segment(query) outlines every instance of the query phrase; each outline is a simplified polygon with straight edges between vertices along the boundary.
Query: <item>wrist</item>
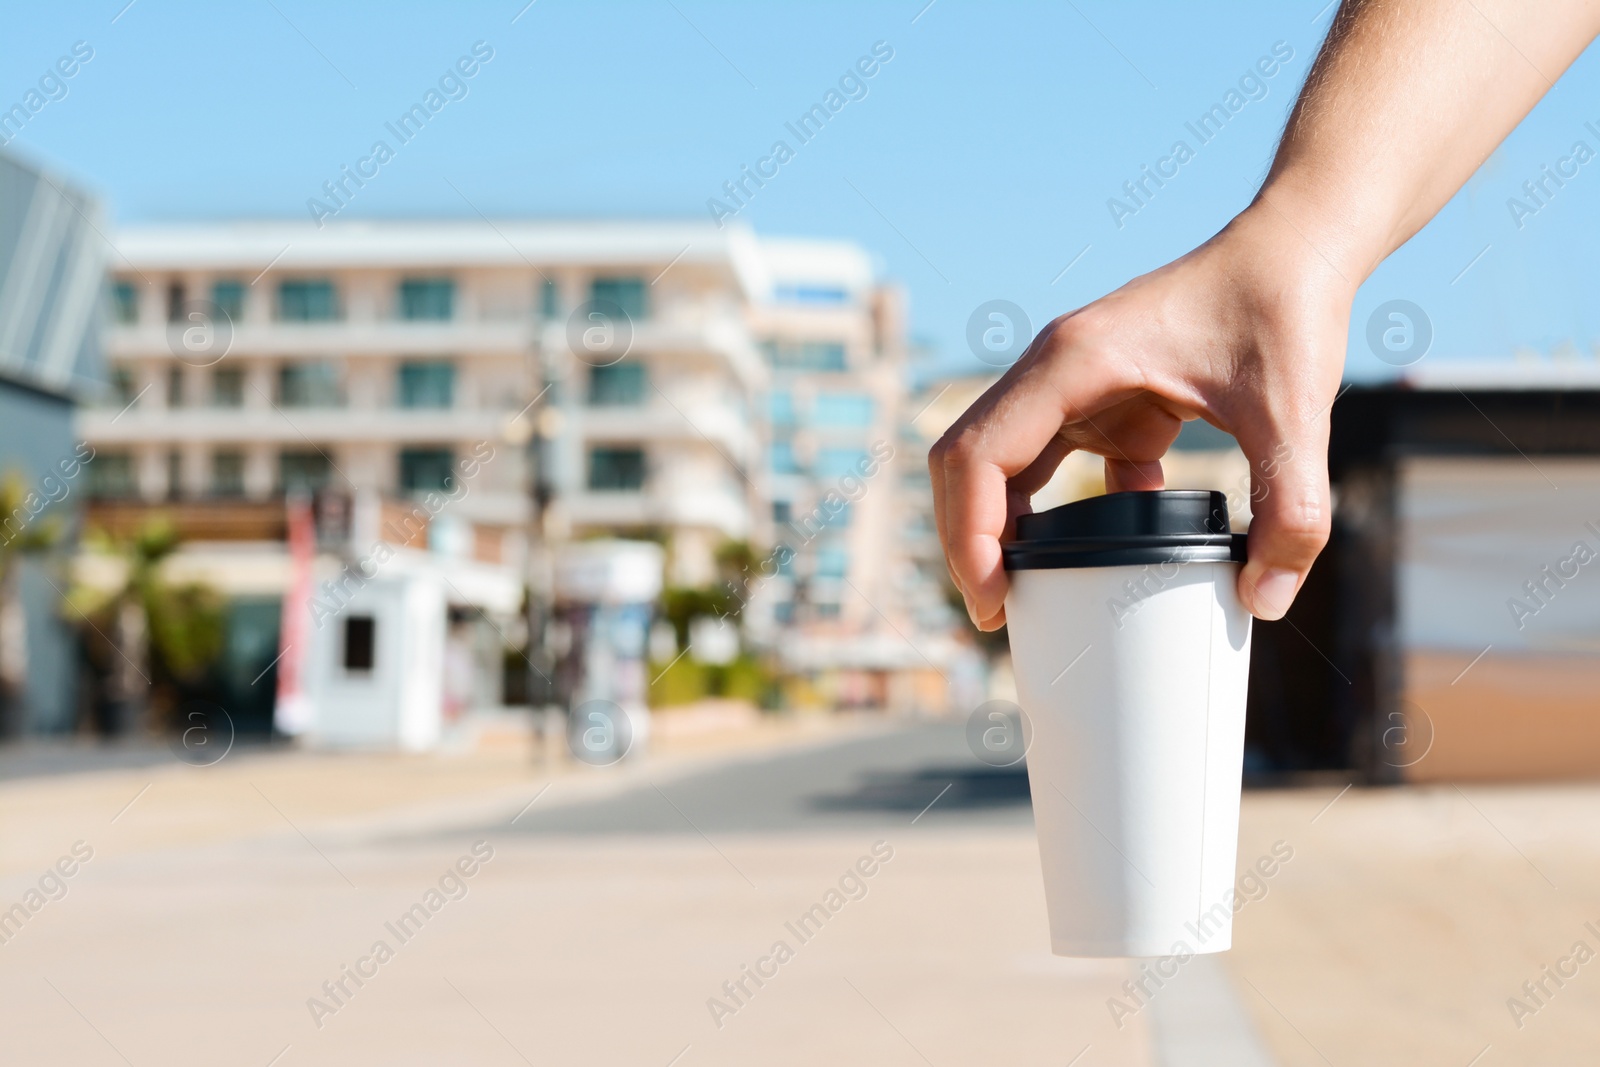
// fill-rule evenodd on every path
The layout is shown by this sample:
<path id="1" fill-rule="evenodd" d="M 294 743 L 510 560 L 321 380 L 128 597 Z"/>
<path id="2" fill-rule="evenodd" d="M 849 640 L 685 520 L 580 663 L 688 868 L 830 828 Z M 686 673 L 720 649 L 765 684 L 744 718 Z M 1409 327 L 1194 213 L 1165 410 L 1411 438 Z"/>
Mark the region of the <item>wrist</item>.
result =
<path id="1" fill-rule="evenodd" d="M 1272 258 L 1300 280 L 1340 294 L 1347 302 L 1353 301 L 1356 290 L 1389 252 L 1382 237 L 1376 236 L 1357 223 L 1355 213 L 1337 204 L 1311 195 L 1284 182 L 1269 182 L 1227 229 L 1237 230 L 1245 242 L 1272 249 Z"/>

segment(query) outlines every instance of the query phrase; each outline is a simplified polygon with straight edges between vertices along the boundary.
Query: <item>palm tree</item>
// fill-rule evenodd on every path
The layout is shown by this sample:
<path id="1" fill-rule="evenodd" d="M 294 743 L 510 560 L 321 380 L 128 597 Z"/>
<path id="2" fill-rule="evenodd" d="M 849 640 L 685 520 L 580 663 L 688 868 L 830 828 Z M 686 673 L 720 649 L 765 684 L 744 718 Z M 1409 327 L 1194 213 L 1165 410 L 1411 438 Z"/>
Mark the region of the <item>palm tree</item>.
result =
<path id="1" fill-rule="evenodd" d="M 168 726 L 182 689 L 199 684 L 222 652 L 225 639 L 222 596 L 202 583 L 173 584 L 166 579 L 163 564 L 179 545 L 179 535 L 170 520 L 157 516 L 147 519 L 132 536 L 115 540 L 101 531 L 91 531 L 84 539 L 89 550 L 121 560 L 121 580 L 109 586 L 78 583 L 67 597 L 72 614 L 87 624 L 85 639 L 92 660 L 105 671 L 109 732 L 119 733 L 146 717 L 147 709 L 154 708 L 151 726 Z"/>
<path id="2" fill-rule="evenodd" d="M 48 550 L 59 541 L 61 532 L 60 516 L 49 515 L 33 520 L 49 502 L 28 489 L 28 483 L 21 473 L 13 470 L 0 477 L 0 732 L 8 735 L 14 732 L 18 724 L 27 675 L 28 651 L 26 623 L 17 564 L 20 555 Z"/>

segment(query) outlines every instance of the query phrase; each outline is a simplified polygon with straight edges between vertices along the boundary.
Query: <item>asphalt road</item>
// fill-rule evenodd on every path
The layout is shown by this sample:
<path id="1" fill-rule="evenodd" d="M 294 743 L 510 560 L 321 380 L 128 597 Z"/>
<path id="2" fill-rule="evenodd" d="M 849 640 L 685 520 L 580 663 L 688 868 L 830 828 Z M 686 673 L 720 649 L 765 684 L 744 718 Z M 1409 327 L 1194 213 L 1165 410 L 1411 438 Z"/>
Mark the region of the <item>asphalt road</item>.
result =
<path id="1" fill-rule="evenodd" d="M 647 781 L 624 792 L 586 803 L 532 810 L 516 821 L 515 830 L 525 834 L 678 834 L 899 829 L 911 821 L 950 828 L 1031 825 L 1026 766 L 993 769 L 970 754 L 961 724 L 917 724 L 887 732 L 719 766 L 691 776 L 659 784 Z"/>

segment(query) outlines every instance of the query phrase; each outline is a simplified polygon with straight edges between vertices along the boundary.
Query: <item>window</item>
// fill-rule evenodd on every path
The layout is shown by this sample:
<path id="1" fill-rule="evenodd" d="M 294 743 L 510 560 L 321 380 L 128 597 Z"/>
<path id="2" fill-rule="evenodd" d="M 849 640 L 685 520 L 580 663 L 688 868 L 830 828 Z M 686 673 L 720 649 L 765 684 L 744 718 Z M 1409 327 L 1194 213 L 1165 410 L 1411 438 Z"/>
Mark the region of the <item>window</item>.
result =
<path id="1" fill-rule="evenodd" d="M 814 467 L 814 472 L 818 477 L 832 479 L 841 478 L 847 475 L 861 476 L 861 468 L 871 463 L 867 454 L 864 450 L 845 448 L 824 448 L 819 450 Z"/>
<path id="2" fill-rule="evenodd" d="M 403 408 L 449 408 L 453 406 L 453 390 L 455 378 L 455 368 L 453 363 L 444 360 L 404 363 L 399 367 L 398 386 L 398 405 Z"/>
<path id="3" fill-rule="evenodd" d="M 591 285 L 591 300 L 596 302 L 607 301 L 617 305 L 630 320 L 637 321 L 644 319 L 646 314 L 645 283 L 641 278 L 633 277 L 595 278 Z"/>
<path id="4" fill-rule="evenodd" d="M 801 469 L 798 463 L 792 442 L 786 441 L 774 441 L 769 446 L 769 465 L 772 472 L 779 474 L 794 474 L 799 473 Z"/>
<path id="5" fill-rule="evenodd" d="M 560 316 L 560 294 L 558 285 L 551 279 L 545 279 L 542 283 L 540 289 L 540 315 L 546 319 L 554 319 Z"/>
<path id="6" fill-rule="evenodd" d="M 841 371 L 847 368 L 846 352 L 844 344 L 833 342 L 766 342 L 764 346 L 769 362 L 776 368 L 815 371 Z"/>
<path id="7" fill-rule="evenodd" d="M 219 451 L 212 454 L 211 465 L 210 492 L 216 497 L 236 497 L 244 495 L 244 455 L 236 451 Z"/>
<path id="8" fill-rule="evenodd" d="M 337 407 L 343 403 L 337 368 L 330 362 L 318 361 L 284 365 L 278 369 L 278 402 L 286 407 Z"/>
<path id="9" fill-rule="evenodd" d="M 819 427 L 844 427 L 865 428 L 872 424 L 875 408 L 874 400 L 868 395 L 840 393 L 822 393 L 816 397 L 812 410 L 812 423 Z"/>
<path id="10" fill-rule="evenodd" d="M 848 303 L 850 294 L 845 288 L 814 285 L 779 284 L 774 287 L 774 298 L 776 302 L 821 305 L 839 305 Z"/>
<path id="11" fill-rule="evenodd" d="M 286 451 L 279 454 L 279 488 L 286 492 L 309 492 L 325 488 L 331 481 L 331 463 L 327 456 L 317 450 L 304 451 Z"/>
<path id="12" fill-rule="evenodd" d="M 588 467 L 588 489 L 599 491 L 637 491 L 643 489 L 645 477 L 645 457 L 642 449 L 636 448 L 597 447 L 590 449 Z"/>
<path id="13" fill-rule="evenodd" d="M 169 367 L 168 378 L 167 403 L 169 408 L 179 408 L 185 405 L 185 375 L 182 367 Z"/>
<path id="14" fill-rule="evenodd" d="M 221 280 L 213 283 L 211 299 L 232 322 L 239 322 L 244 315 L 245 284 L 237 280 Z"/>
<path id="15" fill-rule="evenodd" d="M 125 281 L 119 281 L 114 284 L 112 291 L 114 320 L 119 324 L 129 325 L 137 323 L 139 317 L 138 294 L 133 284 Z"/>
<path id="16" fill-rule="evenodd" d="M 128 454 L 102 451 L 97 453 L 93 461 L 85 466 L 89 476 L 89 491 L 91 496 L 101 499 L 122 499 L 134 497 L 136 490 L 132 460 Z"/>
<path id="17" fill-rule="evenodd" d="M 626 362 L 603 366 L 592 367 L 590 373 L 589 403 L 593 406 L 637 406 L 644 402 L 647 386 L 646 367 L 640 362 Z"/>
<path id="18" fill-rule="evenodd" d="M 336 292 L 332 281 L 327 279 L 299 279 L 280 282 L 278 290 L 278 304 L 279 318 L 284 321 L 301 322 L 334 321 L 338 316 Z"/>
<path id="19" fill-rule="evenodd" d="M 171 451 L 167 454 L 166 461 L 167 498 L 171 500 L 177 500 L 183 495 L 182 474 L 182 458 L 180 453 L 176 451 Z"/>
<path id="20" fill-rule="evenodd" d="M 450 449 L 424 448 L 408 448 L 401 450 L 399 457 L 399 483 L 402 490 L 417 493 L 436 491 L 451 491 L 454 487 L 454 456 Z"/>
<path id="21" fill-rule="evenodd" d="M 375 656 L 375 617 L 367 615 L 351 615 L 344 620 L 343 667 L 349 673 L 367 673 L 373 671 Z"/>
<path id="22" fill-rule="evenodd" d="M 783 525 L 790 522 L 793 514 L 792 502 L 785 500 L 773 501 L 772 508 L 772 517 L 775 524 Z"/>
<path id="23" fill-rule="evenodd" d="M 849 572 L 849 556 L 845 548 L 837 544 L 821 545 L 815 551 L 813 559 L 813 572 L 815 576 L 825 578 L 844 578 Z"/>
<path id="24" fill-rule="evenodd" d="M 135 388 L 135 380 L 131 371 L 125 367 L 116 367 L 111 372 L 110 377 L 114 402 L 119 406 L 125 406 L 132 405 L 138 397 L 138 392 Z"/>
<path id="25" fill-rule="evenodd" d="M 171 282 L 167 290 L 167 321 L 172 322 L 180 322 L 184 317 L 186 298 L 186 290 L 184 284 L 180 282 Z"/>
<path id="26" fill-rule="evenodd" d="M 216 407 L 229 408 L 238 408 L 244 405 L 244 376 L 242 370 L 235 368 L 219 369 L 212 371 L 212 405 Z"/>
<path id="27" fill-rule="evenodd" d="M 772 424 L 782 426 L 789 426 L 795 424 L 795 406 L 792 394 L 780 391 L 769 394 L 768 399 L 768 406 L 769 418 Z"/>
<path id="28" fill-rule="evenodd" d="M 455 286 L 453 280 L 446 278 L 420 278 L 402 280 L 399 291 L 400 318 L 410 321 L 447 321 L 453 317 L 453 310 Z"/>

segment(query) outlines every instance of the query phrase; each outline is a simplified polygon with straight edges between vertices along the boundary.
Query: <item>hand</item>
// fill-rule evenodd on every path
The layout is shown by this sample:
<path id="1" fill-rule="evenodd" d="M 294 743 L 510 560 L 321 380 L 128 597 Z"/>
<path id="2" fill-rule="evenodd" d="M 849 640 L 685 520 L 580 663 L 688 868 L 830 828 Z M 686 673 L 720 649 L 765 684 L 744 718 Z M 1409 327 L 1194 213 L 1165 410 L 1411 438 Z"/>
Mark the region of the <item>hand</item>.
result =
<path id="1" fill-rule="evenodd" d="M 1354 282 L 1321 255 L 1274 206 L 1262 200 L 1192 253 L 1044 327 L 1021 358 L 946 433 L 929 454 L 937 523 L 950 571 L 976 626 L 987 631 L 1003 626 L 1007 582 L 999 545 L 1066 455 L 1077 448 L 1105 457 L 1107 491 L 1160 489 L 1164 484 L 1160 460 L 1186 420 L 1199 417 L 1234 435 L 1251 464 L 1253 509 L 1248 561 L 1239 578 L 1240 600 L 1259 619 L 1282 617 L 1329 534 L 1330 508 L 1326 460 L 1329 414 L 1341 378 Z"/>

